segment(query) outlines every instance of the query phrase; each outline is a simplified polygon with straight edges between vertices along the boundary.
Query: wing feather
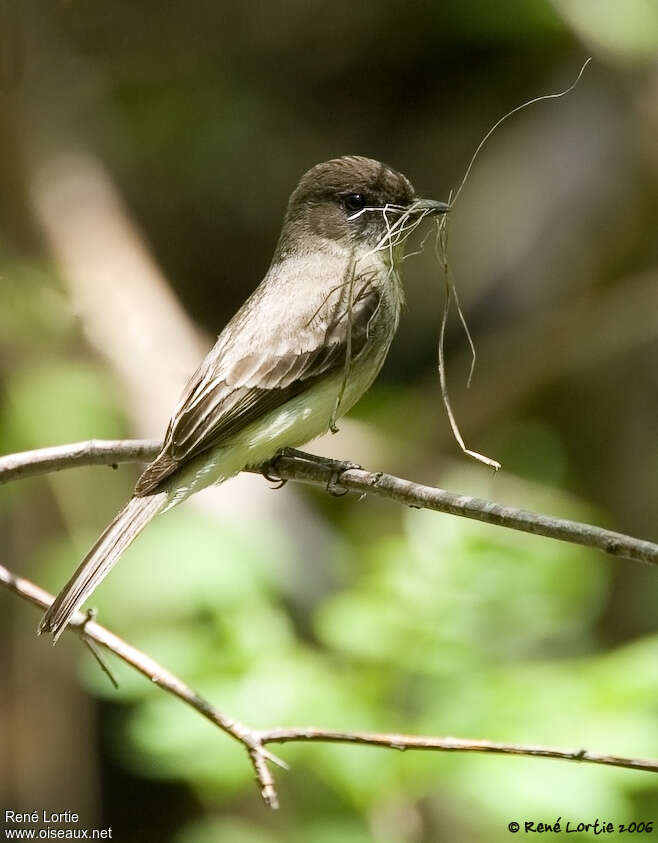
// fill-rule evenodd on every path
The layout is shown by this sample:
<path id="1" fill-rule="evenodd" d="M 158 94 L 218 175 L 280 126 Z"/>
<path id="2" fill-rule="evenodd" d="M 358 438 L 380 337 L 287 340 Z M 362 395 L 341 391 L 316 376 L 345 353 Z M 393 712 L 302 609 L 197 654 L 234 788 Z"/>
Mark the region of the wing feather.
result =
<path id="1" fill-rule="evenodd" d="M 380 301 L 379 291 L 367 277 L 355 280 L 351 318 L 343 295 L 320 316 L 312 311 L 313 329 L 298 335 L 265 336 L 260 348 L 252 346 L 245 354 L 231 357 L 231 346 L 226 343 L 230 327 L 239 328 L 240 313 L 235 317 L 189 382 L 169 426 L 162 451 L 140 476 L 135 489 L 137 495 L 151 494 L 182 465 L 210 448 L 218 446 L 247 425 L 280 406 L 307 388 L 318 378 L 345 365 L 349 331 L 351 335 L 350 345 L 352 360 L 358 356 L 366 343 L 370 321 L 377 311 Z"/>

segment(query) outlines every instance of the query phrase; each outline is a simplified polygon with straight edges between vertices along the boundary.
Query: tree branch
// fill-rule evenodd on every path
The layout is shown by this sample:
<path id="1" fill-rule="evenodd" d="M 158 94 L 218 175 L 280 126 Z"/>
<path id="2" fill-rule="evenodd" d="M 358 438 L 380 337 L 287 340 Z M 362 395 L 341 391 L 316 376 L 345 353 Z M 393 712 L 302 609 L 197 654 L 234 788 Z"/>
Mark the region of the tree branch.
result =
<path id="1" fill-rule="evenodd" d="M 228 717 L 200 696 L 180 679 L 147 655 L 133 647 L 82 612 L 76 612 L 69 623 L 68 629 L 74 631 L 83 639 L 89 639 L 115 655 L 164 690 L 183 701 L 243 745 L 249 754 L 264 801 L 269 807 L 276 808 L 278 804 L 273 778 L 265 761 L 270 760 L 285 767 L 285 763 L 266 750 L 263 741 L 257 733 L 238 721 Z M 54 600 L 54 596 L 30 581 L 17 576 L 0 564 L 0 583 L 15 594 L 42 609 L 47 609 Z"/>
<path id="2" fill-rule="evenodd" d="M 364 732 L 345 732 L 308 727 L 300 729 L 296 728 L 277 728 L 259 731 L 258 735 L 264 743 L 276 742 L 281 743 L 296 741 L 313 741 L 347 743 L 376 746 L 400 750 L 414 749 L 419 750 L 461 751 L 534 757 L 541 757 L 573 761 L 583 761 L 595 764 L 658 772 L 658 761 L 647 759 L 636 759 L 592 753 L 584 749 L 573 750 L 539 745 L 520 745 L 483 740 L 467 739 L 452 737 L 432 737 L 398 734 L 387 734 Z"/>
<path id="3" fill-rule="evenodd" d="M 416 483 L 384 473 L 367 471 L 351 464 L 301 452 L 295 451 L 275 459 L 275 470 L 280 479 L 297 481 L 375 495 L 414 507 L 457 515 L 508 528 L 595 548 L 611 555 L 658 566 L 658 544 L 591 525 L 497 504 L 486 500 Z M 152 459 L 160 449 L 160 443 L 152 440 L 92 440 L 84 442 L 41 449 L 0 457 L 0 485 L 14 480 L 83 465 L 108 465 Z"/>
<path id="4" fill-rule="evenodd" d="M 0 485 L 17 480 L 81 466 L 108 465 L 114 467 L 121 463 L 153 460 L 159 451 L 161 444 L 154 440 L 88 440 L 88 441 L 27 451 L 0 457 Z"/>
<path id="5" fill-rule="evenodd" d="M 267 749 L 267 743 L 306 742 L 335 742 L 368 745 L 401 750 L 411 749 L 456 752 L 474 752 L 549 758 L 645 771 L 658 773 L 658 760 L 604 755 L 581 749 L 575 750 L 533 745 L 524 745 L 456 738 L 338 731 L 309 727 L 274 728 L 262 730 L 253 729 L 223 713 L 177 677 L 150 657 L 129 644 L 85 614 L 77 611 L 67 627 L 86 641 L 93 641 L 125 662 L 161 688 L 187 704 L 242 745 L 249 756 L 263 800 L 269 808 L 278 808 L 278 797 L 274 779 L 267 762 L 271 762 L 287 769 L 287 764 Z M 52 595 L 26 579 L 17 576 L 0 564 L 0 584 L 21 598 L 42 609 L 48 608 L 54 599 Z"/>

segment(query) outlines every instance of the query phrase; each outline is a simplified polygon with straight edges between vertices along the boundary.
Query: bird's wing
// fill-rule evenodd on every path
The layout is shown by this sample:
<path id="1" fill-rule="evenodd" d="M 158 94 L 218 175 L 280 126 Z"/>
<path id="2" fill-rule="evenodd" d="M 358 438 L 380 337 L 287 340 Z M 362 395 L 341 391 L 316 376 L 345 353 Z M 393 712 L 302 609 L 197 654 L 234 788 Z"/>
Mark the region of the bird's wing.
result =
<path id="1" fill-rule="evenodd" d="M 316 298 L 302 305 L 304 313 L 281 322 L 263 321 L 262 314 L 268 312 L 257 292 L 229 324 L 188 384 L 169 424 L 162 451 L 140 476 L 134 494 L 141 496 L 156 492 L 161 483 L 182 465 L 207 450 L 220 444 L 232 435 L 309 387 L 315 379 L 344 367 L 347 354 L 353 361 L 362 350 L 368 337 L 369 324 L 380 303 L 380 292 L 371 277 L 361 276 L 352 283 L 352 308 L 340 284 L 318 307 Z"/>

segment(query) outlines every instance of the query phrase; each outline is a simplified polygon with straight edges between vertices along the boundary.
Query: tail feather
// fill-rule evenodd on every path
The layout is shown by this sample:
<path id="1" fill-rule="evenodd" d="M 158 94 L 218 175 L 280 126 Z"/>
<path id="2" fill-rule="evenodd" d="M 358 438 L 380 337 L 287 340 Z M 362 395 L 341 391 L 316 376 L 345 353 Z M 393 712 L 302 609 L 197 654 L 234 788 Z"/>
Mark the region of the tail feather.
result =
<path id="1" fill-rule="evenodd" d="M 167 494 L 163 492 L 143 497 L 133 497 L 109 525 L 94 544 L 68 582 L 60 592 L 43 617 L 38 628 L 38 633 L 52 633 L 54 644 L 65 628 L 72 616 L 113 567 L 127 548 L 151 520 L 167 504 Z"/>

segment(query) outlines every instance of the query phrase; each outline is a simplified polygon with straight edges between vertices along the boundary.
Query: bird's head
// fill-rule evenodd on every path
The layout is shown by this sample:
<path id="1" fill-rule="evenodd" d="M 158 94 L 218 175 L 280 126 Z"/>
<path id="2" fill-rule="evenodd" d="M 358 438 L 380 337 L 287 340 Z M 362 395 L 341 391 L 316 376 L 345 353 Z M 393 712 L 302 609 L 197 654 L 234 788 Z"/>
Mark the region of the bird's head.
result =
<path id="1" fill-rule="evenodd" d="M 310 237 L 311 248 L 317 248 L 318 239 L 355 247 L 359 250 L 397 248 L 416 224 L 426 216 L 448 212 L 449 206 L 442 202 L 417 198 L 411 182 L 402 174 L 387 165 L 375 160 L 359 156 L 345 156 L 316 165 L 304 174 L 290 197 L 279 250 L 289 251 L 303 248 L 303 236 Z"/>

